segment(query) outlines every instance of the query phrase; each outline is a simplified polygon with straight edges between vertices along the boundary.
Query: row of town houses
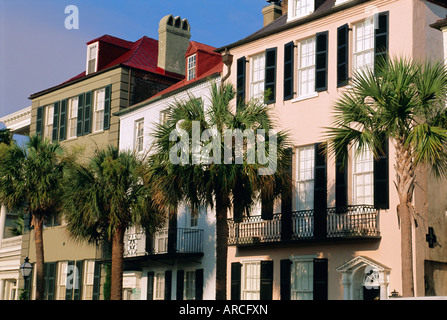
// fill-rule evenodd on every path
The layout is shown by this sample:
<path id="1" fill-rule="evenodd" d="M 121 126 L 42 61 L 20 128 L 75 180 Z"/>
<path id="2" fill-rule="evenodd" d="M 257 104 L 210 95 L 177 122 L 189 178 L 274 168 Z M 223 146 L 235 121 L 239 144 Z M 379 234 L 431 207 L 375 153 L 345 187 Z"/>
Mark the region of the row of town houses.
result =
<path id="1" fill-rule="evenodd" d="M 15 134 L 38 134 L 89 157 L 98 146 L 113 145 L 143 154 L 150 152 L 153 127 L 165 120 L 165 110 L 172 102 L 193 96 L 204 98 L 207 106 L 211 83 L 230 82 L 235 86 L 238 100 L 257 97 L 268 88 L 272 93 L 268 102 L 277 116 L 279 129 L 289 130 L 293 145 L 293 187 L 292 215 L 287 229 L 279 207 L 273 217 L 266 219 L 256 210 L 240 221 L 228 216 L 227 298 L 235 300 L 310 300 L 315 299 L 348 300 L 390 299 L 402 293 L 400 229 L 396 209 L 398 200 L 393 181 L 394 146 L 390 142 L 387 155 L 376 161 L 367 150 L 361 157 L 351 157 L 343 171 L 336 170 L 335 160 L 316 152 L 316 146 L 324 141 L 323 128 L 331 126 L 333 105 L 340 93 L 347 89 L 354 71 L 366 67 L 374 68 L 376 59 L 383 55 L 408 57 L 416 59 L 447 59 L 447 2 L 442 0 L 270 0 L 259 14 L 261 29 L 250 35 L 241 34 L 241 40 L 219 48 L 191 40 L 191 26 L 185 17 L 167 15 L 160 20 L 158 40 L 143 36 L 135 43 L 106 34 L 87 42 L 86 54 L 86 70 L 63 83 L 30 95 L 31 106 L 0 119 Z M 125 243 L 124 300 L 215 300 L 215 213 L 209 208 L 192 209 L 185 205 L 178 208 L 176 216 L 166 219 L 166 227 L 149 236 L 135 227 L 126 231 Z M 72 241 L 66 231 L 63 219 L 56 218 L 46 222 L 44 231 L 45 273 L 45 300 L 103 300 L 109 257 L 103 247 Z M 413 239 L 414 283 L 416 296 L 447 296 L 447 184 L 434 179 L 424 171 L 418 171 L 414 202 L 416 210 Z M 13 236 L 11 229 L 17 214 L 2 206 L 0 224 L 0 300 L 18 299 L 22 288 L 30 290 L 31 300 L 35 295 L 35 280 L 33 272 L 25 281 L 18 270 L 25 259 L 35 263 L 34 232 L 25 224 L 23 235 Z M 317 203 L 328 211 L 324 219 L 314 219 L 314 207 Z M 67 270 L 74 270 L 79 287 L 67 286 Z M 314 175 L 317 166 L 324 174 Z"/>

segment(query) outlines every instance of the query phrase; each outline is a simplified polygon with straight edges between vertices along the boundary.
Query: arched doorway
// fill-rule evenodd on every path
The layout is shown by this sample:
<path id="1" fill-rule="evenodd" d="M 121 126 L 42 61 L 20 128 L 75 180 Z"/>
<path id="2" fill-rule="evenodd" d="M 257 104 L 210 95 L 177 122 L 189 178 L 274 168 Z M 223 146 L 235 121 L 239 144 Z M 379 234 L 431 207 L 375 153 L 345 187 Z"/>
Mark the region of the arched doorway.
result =
<path id="1" fill-rule="evenodd" d="M 389 275 L 390 269 L 387 267 L 371 259 L 359 255 L 336 269 L 342 274 L 343 294 L 344 300 L 379 300 L 387 299 L 389 292 L 388 293 Z"/>

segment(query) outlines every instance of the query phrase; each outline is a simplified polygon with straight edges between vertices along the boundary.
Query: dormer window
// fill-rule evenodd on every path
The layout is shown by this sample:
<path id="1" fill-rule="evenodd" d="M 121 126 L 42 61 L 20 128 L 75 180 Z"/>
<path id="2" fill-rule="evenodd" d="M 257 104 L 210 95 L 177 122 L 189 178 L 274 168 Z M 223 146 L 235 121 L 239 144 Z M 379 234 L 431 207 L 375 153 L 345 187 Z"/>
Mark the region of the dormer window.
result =
<path id="1" fill-rule="evenodd" d="M 196 78 L 196 54 L 189 56 L 187 61 L 187 79 L 188 81 L 193 79 Z"/>
<path id="2" fill-rule="evenodd" d="M 86 73 L 88 74 L 93 73 L 97 71 L 98 49 L 98 43 L 93 43 L 95 44 L 88 45 L 87 50 L 87 60 Z"/>
<path id="3" fill-rule="evenodd" d="M 288 11 L 288 19 L 289 21 L 295 19 L 300 18 L 307 15 L 311 13 L 315 10 L 315 0 L 292 0 L 290 3 L 291 8 Z"/>

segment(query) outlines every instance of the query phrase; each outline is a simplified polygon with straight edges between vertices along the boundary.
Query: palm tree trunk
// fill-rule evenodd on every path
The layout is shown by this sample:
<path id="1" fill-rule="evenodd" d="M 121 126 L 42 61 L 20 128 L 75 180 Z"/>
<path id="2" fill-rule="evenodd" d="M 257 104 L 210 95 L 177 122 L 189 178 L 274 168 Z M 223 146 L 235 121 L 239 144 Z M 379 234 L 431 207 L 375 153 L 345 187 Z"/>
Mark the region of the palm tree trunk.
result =
<path id="1" fill-rule="evenodd" d="M 36 295 L 35 300 L 44 300 L 44 258 L 43 235 L 43 218 L 39 217 L 38 219 L 34 214 L 33 217 L 33 224 L 35 235 L 36 259 Z"/>
<path id="2" fill-rule="evenodd" d="M 227 284 L 226 280 L 227 274 L 227 251 L 228 235 L 227 212 L 228 204 L 229 202 L 227 197 L 219 193 L 216 193 L 216 300 L 226 300 L 227 296 L 226 291 Z"/>
<path id="3" fill-rule="evenodd" d="M 413 242 L 412 235 L 412 199 L 413 195 L 415 174 L 412 156 L 409 148 L 404 145 L 404 138 L 401 139 L 397 139 L 395 143 L 396 153 L 396 163 L 395 167 L 396 173 L 396 182 L 395 184 L 399 198 L 400 203 L 397 207 L 397 212 L 400 224 L 401 234 L 401 258 L 402 280 L 402 294 L 405 298 L 414 296 L 413 262 L 413 253 L 412 246 Z"/>
<path id="4" fill-rule="evenodd" d="M 124 244 L 124 236 L 125 228 L 121 226 L 117 227 L 113 236 L 112 243 L 112 254 L 111 277 L 111 300 L 122 300 L 122 292 L 123 272 L 124 268 L 123 264 Z"/>

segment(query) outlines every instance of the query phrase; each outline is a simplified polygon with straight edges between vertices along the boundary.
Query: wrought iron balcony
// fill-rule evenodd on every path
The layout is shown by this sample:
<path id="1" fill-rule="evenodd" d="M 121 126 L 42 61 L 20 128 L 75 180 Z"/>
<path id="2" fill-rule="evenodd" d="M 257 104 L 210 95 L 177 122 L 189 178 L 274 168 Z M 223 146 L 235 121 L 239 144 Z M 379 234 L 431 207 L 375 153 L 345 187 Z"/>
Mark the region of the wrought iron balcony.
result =
<path id="1" fill-rule="evenodd" d="M 203 230 L 192 228 L 177 228 L 175 234 L 175 238 L 170 240 L 170 233 L 168 228 L 165 228 L 158 231 L 151 237 L 146 237 L 145 233 L 141 231 L 130 230 L 125 234 L 124 243 L 124 258 L 152 255 L 158 255 L 172 253 L 203 253 Z M 174 241 L 173 252 L 169 252 L 171 251 L 169 243 L 171 241 Z"/>
<path id="2" fill-rule="evenodd" d="M 282 232 L 282 224 L 285 223 L 291 223 L 291 234 L 287 241 L 325 240 L 336 239 L 349 239 L 380 238 L 379 225 L 379 212 L 374 206 L 364 205 L 358 205 L 356 206 L 349 206 L 342 208 L 327 208 L 326 215 L 323 219 L 316 219 L 314 210 L 298 211 L 292 212 L 291 219 L 287 222 L 285 222 L 281 214 L 275 214 L 271 220 L 264 220 L 259 216 L 244 217 L 239 223 L 228 219 L 229 233 L 229 245 L 250 245 L 260 243 L 274 243 L 286 240 Z M 324 228 L 326 232 L 318 234 L 314 231 L 318 228 Z M 319 227 L 318 223 L 323 225 Z"/>

